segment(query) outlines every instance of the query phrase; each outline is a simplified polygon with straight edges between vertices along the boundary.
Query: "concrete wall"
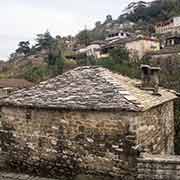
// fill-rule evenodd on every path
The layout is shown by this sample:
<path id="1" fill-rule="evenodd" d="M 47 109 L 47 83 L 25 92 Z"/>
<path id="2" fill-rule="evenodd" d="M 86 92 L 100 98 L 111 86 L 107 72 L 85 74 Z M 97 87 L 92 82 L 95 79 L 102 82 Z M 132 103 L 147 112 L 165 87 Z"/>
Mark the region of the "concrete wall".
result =
<path id="1" fill-rule="evenodd" d="M 179 180 L 180 178 L 180 156 L 162 156 L 148 155 L 144 155 L 144 156 L 138 159 L 137 167 L 138 177 L 137 175 L 137 180 Z"/>

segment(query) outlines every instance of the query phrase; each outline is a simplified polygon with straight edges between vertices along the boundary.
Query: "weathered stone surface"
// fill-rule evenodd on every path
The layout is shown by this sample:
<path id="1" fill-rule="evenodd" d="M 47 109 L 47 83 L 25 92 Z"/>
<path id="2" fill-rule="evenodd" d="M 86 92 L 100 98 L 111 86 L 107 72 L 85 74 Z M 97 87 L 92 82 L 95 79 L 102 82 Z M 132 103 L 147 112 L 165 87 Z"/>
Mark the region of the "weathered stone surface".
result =
<path id="1" fill-rule="evenodd" d="M 179 180 L 180 178 L 180 169 L 179 171 L 180 163 L 180 156 L 156 155 L 145 154 L 140 158 L 138 158 L 137 169 L 137 179 L 140 180 L 146 180 L 144 179 L 151 180 Z"/>
<path id="2" fill-rule="evenodd" d="M 139 115 L 137 122 L 137 143 L 145 146 L 145 149 L 148 149 L 149 153 L 156 154 L 169 154 L 173 155 L 174 153 L 174 119 L 173 102 L 169 102 L 145 112 Z"/>
<path id="3" fill-rule="evenodd" d="M 2 113 L 0 133 L 1 137 L 1 144 L 2 150 L 8 153 L 6 162 L 10 168 L 16 169 L 21 172 L 28 172 L 40 175 L 53 176 L 51 175 L 59 176 L 63 175 L 68 176 L 75 176 L 83 171 L 92 174 L 107 174 L 113 176 L 119 176 L 124 177 L 136 175 L 135 170 L 136 151 L 131 147 L 141 143 L 146 149 L 150 148 L 151 150 L 152 153 L 171 153 L 173 150 L 172 142 L 174 130 L 173 127 L 173 103 L 170 102 L 145 112 L 138 113 L 136 112 L 98 112 L 94 111 L 84 112 L 77 111 L 34 109 L 7 107 L 2 107 Z M 161 129 L 162 125 L 166 125 L 167 132 Z M 150 147 L 153 142 L 154 148 Z M 165 136 L 167 141 L 163 141 Z"/>
<path id="4" fill-rule="evenodd" d="M 143 111 L 156 106 L 165 102 L 175 99 L 176 97 L 174 94 L 162 88 L 160 88 L 159 92 L 162 96 L 156 96 L 152 95 L 152 91 L 146 91 L 139 88 L 137 86 L 140 82 L 131 79 L 118 74 L 115 74 L 106 69 L 94 66 L 92 67 L 86 66 L 84 67 L 80 67 L 65 73 L 53 79 L 43 82 L 38 85 L 27 90 L 21 90 L 17 92 L 3 101 L 2 100 L 3 105 L 8 104 L 19 106 L 39 107 L 48 108 L 76 109 L 97 110 L 115 110 L 138 111 Z"/>
<path id="5" fill-rule="evenodd" d="M 112 176 L 129 176 L 134 174 L 134 166 L 132 156 L 136 156 L 131 148 L 135 143 L 135 134 L 129 132 L 129 118 L 134 118 L 133 114 L 124 112 L 115 113 L 105 112 L 93 112 L 61 111 L 51 110 L 4 107 L 2 109 L 2 117 L 0 135 L 1 133 L 1 146 L 3 151 L 7 152 L 8 156 L 6 161 L 9 168 L 18 170 L 20 172 L 28 172 L 40 175 L 53 176 L 57 177 L 62 175 L 67 176 L 75 176 L 82 171 L 84 172 L 96 174 L 108 174 Z"/>

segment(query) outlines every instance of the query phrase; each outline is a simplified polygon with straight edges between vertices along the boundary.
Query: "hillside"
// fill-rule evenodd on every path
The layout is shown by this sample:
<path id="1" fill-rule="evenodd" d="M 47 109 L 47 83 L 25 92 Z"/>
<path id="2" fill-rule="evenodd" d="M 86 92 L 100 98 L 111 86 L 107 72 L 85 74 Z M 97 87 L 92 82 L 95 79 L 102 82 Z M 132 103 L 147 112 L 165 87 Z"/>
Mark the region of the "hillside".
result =
<path id="1" fill-rule="evenodd" d="M 91 30 L 83 30 L 76 36 L 79 41 L 79 42 L 84 43 L 84 41 L 87 43 L 96 40 L 101 40 L 105 38 L 109 33 L 116 31 L 123 30 L 125 30 L 136 33 L 135 32 L 148 35 L 156 33 L 155 32 L 154 25 L 159 22 L 162 21 L 169 19 L 171 17 L 180 15 L 180 1 L 178 0 L 155 0 L 151 2 L 146 3 L 148 2 L 140 1 L 131 3 L 127 6 L 123 12 L 117 19 L 113 19 L 111 15 L 107 15 L 107 16 L 104 22 L 97 21 L 95 24 L 95 28 Z"/>

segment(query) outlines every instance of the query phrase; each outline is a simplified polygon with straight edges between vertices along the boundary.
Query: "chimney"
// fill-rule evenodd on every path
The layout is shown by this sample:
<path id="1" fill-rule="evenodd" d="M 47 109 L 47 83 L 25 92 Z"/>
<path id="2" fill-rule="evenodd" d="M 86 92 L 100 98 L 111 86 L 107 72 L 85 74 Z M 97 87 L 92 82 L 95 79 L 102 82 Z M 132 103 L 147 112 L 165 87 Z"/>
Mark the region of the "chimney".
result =
<path id="1" fill-rule="evenodd" d="M 156 95 L 161 95 L 158 93 L 159 87 L 159 77 L 160 67 L 152 67 L 149 65 L 141 65 L 141 73 L 142 83 L 141 88 L 145 90 L 153 90 L 153 94 Z"/>
<path id="2" fill-rule="evenodd" d="M 160 67 L 151 67 L 151 81 L 153 89 L 153 94 L 156 95 L 161 95 L 158 93 L 159 87 L 159 77 Z"/>
<path id="3" fill-rule="evenodd" d="M 141 65 L 141 75 L 142 83 L 141 87 L 144 89 L 149 87 L 150 81 L 150 66 L 148 65 Z"/>

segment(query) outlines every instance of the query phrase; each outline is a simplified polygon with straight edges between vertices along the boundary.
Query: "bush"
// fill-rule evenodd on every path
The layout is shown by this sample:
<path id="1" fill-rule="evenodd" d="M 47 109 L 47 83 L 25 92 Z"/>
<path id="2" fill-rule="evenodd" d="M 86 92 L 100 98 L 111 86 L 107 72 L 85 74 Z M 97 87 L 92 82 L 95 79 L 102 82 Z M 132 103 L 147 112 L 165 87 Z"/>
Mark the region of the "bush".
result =
<path id="1" fill-rule="evenodd" d="M 47 78 L 48 74 L 48 70 L 47 67 L 28 67 L 26 72 L 25 73 L 25 79 L 30 80 L 28 81 L 36 82 L 36 83 L 41 81 Z"/>
<path id="2" fill-rule="evenodd" d="M 87 66 L 96 65 L 97 64 L 97 60 L 92 56 L 90 57 L 86 57 L 82 59 L 79 59 L 77 62 L 78 65 L 81 66 Z"/>
<path id="3" fill-rule="evenodd" d="M 112 70 L 113 70 L 113 67 L 115 64 L 112 58 L 110 57 L 108 58 L 102 58 L 98 60 L 97 65 L 98 65 L 105 68 Z"/>

